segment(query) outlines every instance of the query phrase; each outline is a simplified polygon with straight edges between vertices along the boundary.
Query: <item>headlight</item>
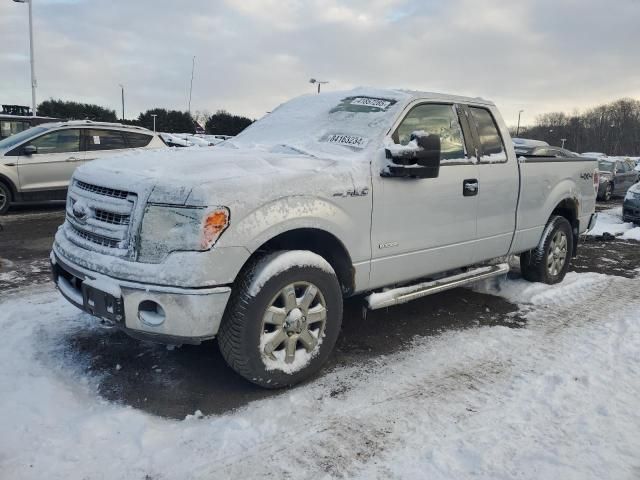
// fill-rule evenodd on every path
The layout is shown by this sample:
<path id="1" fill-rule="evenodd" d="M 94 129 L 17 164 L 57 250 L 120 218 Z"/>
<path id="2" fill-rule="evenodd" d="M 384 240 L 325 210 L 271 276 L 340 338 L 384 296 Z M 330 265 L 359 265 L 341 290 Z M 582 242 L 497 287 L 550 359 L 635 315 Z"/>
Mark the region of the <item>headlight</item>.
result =
<path id="1" fill-rule="evenodd" d="M 157 263 L 163 260 L 169 253 L 177 251 L 205 251 L 212 247 L 229 224 L 229 210 L 225 207 L 210 207 L 206 208 L 173 206 L 166 206 L 149 204 L 145 210 L 140 236 L 138 254 L 138 260 L 142 262 Z"/>

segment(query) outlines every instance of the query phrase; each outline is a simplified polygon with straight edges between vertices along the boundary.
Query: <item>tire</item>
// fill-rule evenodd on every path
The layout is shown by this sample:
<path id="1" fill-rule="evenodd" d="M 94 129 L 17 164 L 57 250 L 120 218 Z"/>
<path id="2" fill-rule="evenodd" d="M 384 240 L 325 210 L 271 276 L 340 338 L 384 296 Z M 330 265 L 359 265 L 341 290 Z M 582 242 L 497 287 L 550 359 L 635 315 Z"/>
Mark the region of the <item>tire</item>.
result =
<path id="1" fill-rule="evenodd" d="M 610 200 L 613 194 L 614 187 L 612 183 L 608 183 L 606 187 L 605 186 L 605 191 L 603 195 L 603 200 L 608 201 Z"/>
<path id="2" fill-rule="evenodd" d="M 334 346 L 340 330 L 343 306 L 341 288 L 334 270 L 323 258 L 309 251 L 294 250 L 276 252 L 259 259 L 243 271 L 236 282 L 218 333 L 218 344 L 223 357 L 230 367 L 247 380 L 265 388 L 279 388 L 296 384 L 308 378 L 319 370 L 326 361 Z"/>
<path id="3" fill-rule="evenodd" d="M 520 262 L 522 277 L 531 282 L 540 282 L 548 284 L 553 284 L 561 282 L 568 271 L 570 260 L 573 254 L 573 231 L 570 223 L 566 218 L 559 216 L 552 216 L 546 226 L 539 244 L 536 248 L 520 255 Z"/>
<path id="4" fill-rule="evenodd" d="M 12 196 L 11 189 L 7 185 L 0 181 L 0 215 L 4 215 L 9 209 L 12 200 Z"/>

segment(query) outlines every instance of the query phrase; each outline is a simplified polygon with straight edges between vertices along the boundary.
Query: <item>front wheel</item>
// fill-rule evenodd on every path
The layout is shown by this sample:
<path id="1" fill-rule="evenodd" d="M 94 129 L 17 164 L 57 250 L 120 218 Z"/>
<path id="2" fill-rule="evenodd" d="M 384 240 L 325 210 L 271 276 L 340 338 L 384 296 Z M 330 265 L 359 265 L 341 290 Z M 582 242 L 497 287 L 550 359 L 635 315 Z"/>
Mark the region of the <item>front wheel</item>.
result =
<path id="1" fill-rule="evenodd" d="M 570 223 L 566 218 L 559 216 L 553 216 L 549 221 L 544 231 L 539 244 L 535 249 L 521 254 L 520 259 L 521 272 L 524 278 L 529 281 L 551 284 L 559 283 L 564 279 L 569 267 L 569 261 L 573 254 L 573 231 Z"/>
<path id="2" fill-rule="evenodd" d="M 0 215 L 5 214 L 9 209 L 11 201 L 11 190 L 4 183 L 0 182 Z"/>
<path id="3" fill-rule="evenodd" d="M 342 294 L 335 272 L 328 262 L 318 255 L 308 251 L 281 251 L 269 255 L 255 262 L 241 274 L 220 327 L 218 341 L 222 355 L 231 368 L 248 380 L 266 388 L 277 388 L 296 384 L 304 380 L 320 369 L 327 359 L 336 341 L 340 329 L 342 317 Z"/>

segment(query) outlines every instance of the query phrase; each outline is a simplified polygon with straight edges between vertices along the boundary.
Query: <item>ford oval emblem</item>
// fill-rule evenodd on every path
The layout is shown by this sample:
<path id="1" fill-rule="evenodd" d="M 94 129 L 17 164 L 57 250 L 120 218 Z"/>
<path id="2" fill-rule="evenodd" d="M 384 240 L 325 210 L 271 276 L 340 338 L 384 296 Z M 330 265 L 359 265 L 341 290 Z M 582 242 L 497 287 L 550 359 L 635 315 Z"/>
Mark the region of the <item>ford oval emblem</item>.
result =
<path id="1" fill-rule="evenodd" d="M 72 208 L 72 212 L 75 219 L 81 223 L 86 223 L 89 213 L 87 206 L 80 202 L 76 202 Z"/>

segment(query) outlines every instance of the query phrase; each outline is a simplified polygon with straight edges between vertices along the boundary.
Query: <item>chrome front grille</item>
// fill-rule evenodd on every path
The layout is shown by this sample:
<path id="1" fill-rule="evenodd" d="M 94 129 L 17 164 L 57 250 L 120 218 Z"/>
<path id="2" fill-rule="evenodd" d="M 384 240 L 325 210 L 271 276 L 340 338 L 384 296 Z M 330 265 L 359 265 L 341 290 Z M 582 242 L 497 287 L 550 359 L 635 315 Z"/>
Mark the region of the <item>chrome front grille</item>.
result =
<path id="1" fill-rule="evenodd" d="M 118 225 L 128 225 L 130 220 L 130 215 L 124 215 L 103 210 L 99 209 L 95 209 L 95 218 L 100 221 L 111 224 Z"/>
<path id="2" fill-rule="evenodd" d="M 115 198 L 126 199 L 130 193 L 126 191 L 109 188 L 90 184 L 80 181 L 76 180 L 74 186 L 82 190 L 97 194 Z"/>
<path id="3" fill-rule="evenodd" d="M 75 180 L 70 187 L 67 201 L 65 230 L 67 238 L 72 242 L 83 248 L 107 254 L 124 257 L 132 253 L 130 228 L 132 215 L 137 201 L 137 194 L 132 192 L 97 185 Z"/>
<path id="4" fill-rule="evenodd" d="M 80 230 L 71 224 L 72 229 L 76 235 L 83 239 L 101 246 L 111 248 L 119 248 L 120 241 L 113 239 L 101 236 L 93 233 Z"/>

